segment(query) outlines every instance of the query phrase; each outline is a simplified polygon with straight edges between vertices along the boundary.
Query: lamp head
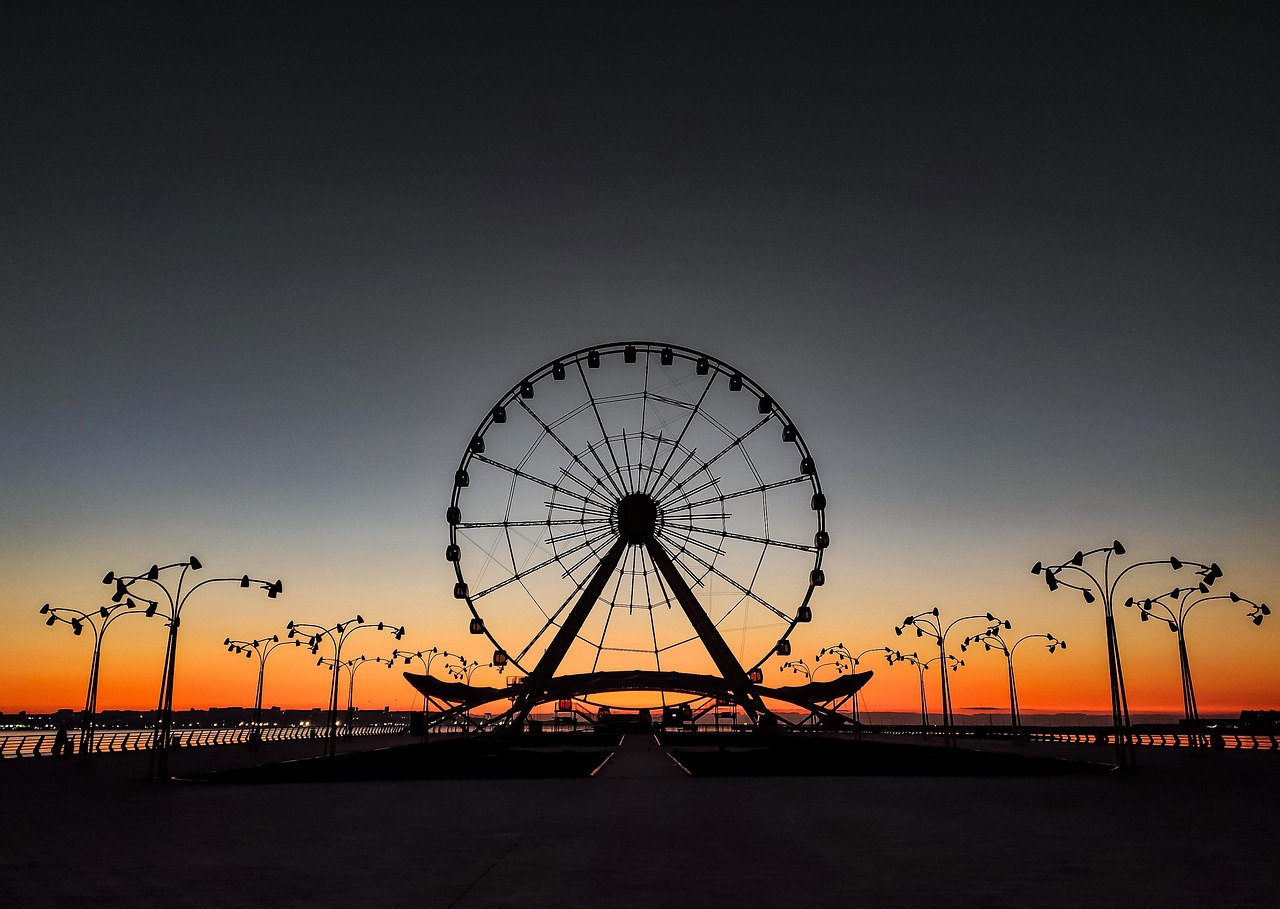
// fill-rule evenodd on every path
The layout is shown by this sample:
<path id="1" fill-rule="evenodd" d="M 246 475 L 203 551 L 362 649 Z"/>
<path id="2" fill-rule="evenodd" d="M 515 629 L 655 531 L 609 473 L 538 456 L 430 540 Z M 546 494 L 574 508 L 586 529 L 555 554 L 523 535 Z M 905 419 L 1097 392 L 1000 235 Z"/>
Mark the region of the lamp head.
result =
<path id="1" fill-rule="evenodd" d="M 101 582 L 105 585 L 109 585 L 113 583 L 115 579 L 114 572 L 109 570 L 103 578 Z"/>
<path id="2" fill-rule="evenodd" d="M 158 605 L 158 601 L 150 601 L 145 613 L 145 617 L 151 617 L 155 615 L 157 610 Z"/>
<path id="3" fill-rule="evenodd" d="M 1123 555 L 1127 552 L 1119 540 L 1114 540 L 1111 548 L 1113 553 L 1117 555 Z"/>
<path id="4" fill-rule="evenodd" d="M 240 580 L 239 586 L 242 588 L 248 588 L 250 585 L 250 581 L 249 577 L 246 573 Z"/>
<path id="5" fill-rule="evenodd" d="M 203 566 L 199 559 L 195 556 L 191 555 L 188 560 L 188 564 L 191 570 L 195 571 L 200 570 Z"/>
<path id="6" fill-rule="evenodd" d="M 48 614 L 50 611 L 50 604 L 46 603 L 39 610 L 40 614 Z"/>
<path id="7" fill-rule="evenodd" d="M 1084 555 L 1082 551 L 1077 551 L 1071 560 L 1071 565 L 1078 567 L 1082 565 Z"/>
<path id="8" fill-rule="evenodd" d="M 1043 566 L 1041 561 L 1037 561 L 1031 568 L 1031 573 L 1038 575 L 1043 570 Z"/>
<path id="9" fill-rule="evenodd" d="M 1051 592 L 1056 591 L 1059 585 L 1056 579 L 1055 573 L 1051 570 L 1044 570 L 1046 584 Z"/>
<path id="10" fill-rule="evenodd" d="M 355 620 L 358 624 L 362 624 L 365 622 L 361 614 L 356 614 Z"/>
<path id="11" fill-rule="evenodd" d="M 1183 567 L 1183 563 L 1175 557 L 1171 556 L 1169 560 L 1172 568 L 1175 570 L 1179 570 Z"/>
<path id="12" fill-rule="evenodd" d="M 939 615 L 939 611 L 938 607 L 934 607 L 931 611 L 931 613 L 934 617 L 938 617 Z"/>
<path id="13" fill-rule="evenodd" d="M 150 581 L 157 581 L 159 573 L 159 568 L 158 564 L 153 564 L 148 570 L 144 578 Z"/>
<path id="14" fill-rule="evenodd" d="M 1088 603 L 1092 603 L 1095 602 L 1095 598 L 1091 591 L 1086 589 L 1082 591 L 1084 600 Z"/>

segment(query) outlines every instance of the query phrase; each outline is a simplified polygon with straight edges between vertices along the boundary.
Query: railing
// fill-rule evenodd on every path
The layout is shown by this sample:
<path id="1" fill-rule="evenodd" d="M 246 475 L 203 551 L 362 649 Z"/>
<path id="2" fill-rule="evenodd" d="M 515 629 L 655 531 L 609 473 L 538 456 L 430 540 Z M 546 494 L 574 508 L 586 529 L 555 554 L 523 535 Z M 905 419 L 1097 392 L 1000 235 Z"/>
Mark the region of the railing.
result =
<path id="1" fill-rule="evenodd" d="M 974 724 L 949 727 L 908 725 L 884 726 L 863 726 L 856 731 L 865 734 L 926 736 L 930 737 L 951 736 L 957 738 L 1080 744 L 1115 745 L 1115 732 L 1112 726 L 1100 727 L 992 726 Z M 1256 730 L 1204 728 L 1197 733 L 1179 725 L 1161 726 L 1146 725 L 1130 727 L 1128 739 L 1134 746 L 1186 748 L 1198 744 L 1217 749 L 1280 751 L 1280 730 Z"/>
<path id="2" fill-rule="evenodd" d="M 253 726 L 209 729 L 175 729 L 172 734 L 173 747 L 183 748 L 248 743 L 255 732 Z M 93 737 L 93 753 L 113 753 L 150 750 L 154 744 L 155 730 L 97 730 Z M 0 758 L 48 757 L 53 755 L 57 732 L 45 732 L 0 736 Z M 328 732 L 324 727 L 263 727 L 258 731 L 262 742 L 288 741 L 325 738 Z M 340 727 L 338 737 L 404 734 L 407 727 L 398 725 Z M 66 733 L 71 753 L 79 754 L 80 732 L 76 730 Z"/>

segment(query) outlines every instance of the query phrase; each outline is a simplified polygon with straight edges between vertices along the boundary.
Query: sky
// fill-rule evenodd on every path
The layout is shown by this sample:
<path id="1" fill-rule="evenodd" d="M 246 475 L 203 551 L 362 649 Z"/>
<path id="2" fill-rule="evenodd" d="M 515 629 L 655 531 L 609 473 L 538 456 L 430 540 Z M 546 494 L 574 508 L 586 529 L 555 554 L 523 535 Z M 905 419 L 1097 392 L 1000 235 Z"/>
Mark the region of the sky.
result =
<path id="1" fill-rule="evenodd" d="M 0 711 L 80 706 L 92 644 L 40 621 L 42 603 L 91 610 L 106 602 L 105 571 L 133 574 L 197 554 L 209 576 L 283 578 L 282 597 L 210 584 L 184 610 L 175 701 L 179 708 L 251 703 L 256 676 L 220 642 L 282 633 L 288 620 L 331 624 L 356 614 L 408 628 L 402 643 L 361 633 L 366 656 L 434 646 L 486 661 L 443 556 L 453 475 L 474 429 L 500 395 L 536 368 L 584 346 L 634 338 L 702 350 L 757 380 L 802 429 L 828 498 L 826 582 L 792 644 L 805 660 L 837 641 L 857 650 L 915 641 L 892 633 L 904 616 L 938 607 L 945 618 L 993 611 L 1023 633 L 1054 632 L 1068 651 L 1019 650 L 1022 710 L 1107 710 L 1103 613 L 1071 591 L 1050 592 L 1028 568 L 1122 540 L 1130 558 L 1221 563 L 1224 587 L 1265 602 L 1280 591 L 1280 415 L 1277 138 L 1276 20 L 1254 4 L 1195 4 L 501 5 L 13 3 L 0 10 L 0 165 L 8 176 L 0 226 L 6 354 L 0 361 Z M 1275 620 L 1254 628 L 1242 607 L 1215 602 L 1198 609 L 1186 631 L 1202 713 L 1280 707 Z M 166 630 L 157 619 L 114 624 L 104 643 L 100 707 L 145 708 L 155 704 Z M 1179 711 L 1176 636 L 1120 608 L 1117 622 L 1132 710 Z M 324 703 L 329 679 L 308 654 L 290 649 L 268 664 L 266 703 L 300 708 Z M 969 653 L 952 683 L 956 708 L 1007 705 L 1003 660 Z M 911 710 L 919 704 L 914 670 L 864 661 L 877 674 L 864 690 L 864 710 Z M 396 671 L 370 666 L 358 675 L 357 704 L 407 710 L 418 698 Z M 1186 577 L 1144 568 L 1120 598 L 1163 592 Z M 792 682 L 772 661 L 765 682 Z"/>

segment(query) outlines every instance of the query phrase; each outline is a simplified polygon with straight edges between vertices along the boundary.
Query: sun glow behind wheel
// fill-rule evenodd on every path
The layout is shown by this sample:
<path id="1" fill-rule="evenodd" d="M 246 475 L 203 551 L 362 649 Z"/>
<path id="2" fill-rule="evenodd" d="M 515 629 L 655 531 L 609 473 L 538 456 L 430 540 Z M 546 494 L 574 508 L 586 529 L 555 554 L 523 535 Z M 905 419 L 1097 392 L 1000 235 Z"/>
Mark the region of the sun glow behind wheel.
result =
<path id="1" fill-rule="evenodd" d="M 622 536 L 628 544 L 558 670 L 563 673 L 642 669 L 716 674 L 716 667 L 652 558 L 646 539 L 664 550 L 743 667 L 757 667 L 808 615 L 813 586 L 822 583 L 825 502 L 810 454 L 791 422 L 764 389 L 723 362 L 688 349 L 648 342 L 608 344 L 575 352 L 536 370 L 494 401 L 469 442 L 457 473 L 449 515 L 457 597 L 465 601 L 492 641 L 522 672 L 531 672 L 607 552 Z"/>

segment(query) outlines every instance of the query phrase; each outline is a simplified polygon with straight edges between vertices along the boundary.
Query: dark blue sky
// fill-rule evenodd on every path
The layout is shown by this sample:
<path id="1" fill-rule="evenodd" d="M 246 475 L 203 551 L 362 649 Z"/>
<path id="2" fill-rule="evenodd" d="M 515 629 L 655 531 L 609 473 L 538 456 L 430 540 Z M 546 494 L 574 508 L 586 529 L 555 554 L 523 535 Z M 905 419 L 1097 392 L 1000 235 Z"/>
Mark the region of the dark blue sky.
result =
<path id="1" fill-rule="evenodd" d="M 249 5 L 217 4 L 8 4 L 0 13 L 0 165 L 7 177 L 0 232 L 7 351 L 2 364 L 5 591 L 3 610 L 92 589 L 104 567 L 202 553 L 271 564 L 322 611 L 370 586 L 411 624 L 454 623 L 441 559 L 448 484 L 467 437 L 495 398 L 526 372 L 566 351 L 622 337 L 654 338 L 706 350 L 753 375 L 801 424 L 829 492 L 833 542 L 830 637 L 879 636 L 908 607 L 1043 598 L 1024 566 L 1122 537 L 1137 551 L 1189 547 L 1274 597 L 1278 542 L 1278 238 L 1276 18 L 1254 5 L 1054 4 L 599 7 Z"/>

